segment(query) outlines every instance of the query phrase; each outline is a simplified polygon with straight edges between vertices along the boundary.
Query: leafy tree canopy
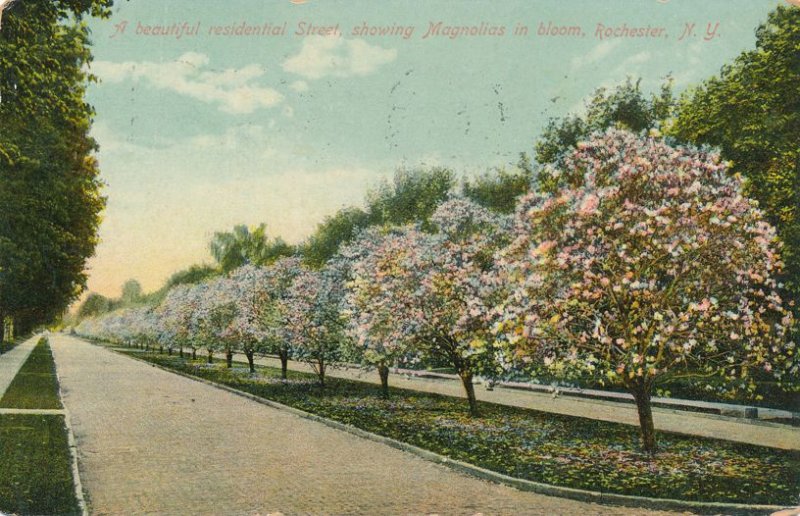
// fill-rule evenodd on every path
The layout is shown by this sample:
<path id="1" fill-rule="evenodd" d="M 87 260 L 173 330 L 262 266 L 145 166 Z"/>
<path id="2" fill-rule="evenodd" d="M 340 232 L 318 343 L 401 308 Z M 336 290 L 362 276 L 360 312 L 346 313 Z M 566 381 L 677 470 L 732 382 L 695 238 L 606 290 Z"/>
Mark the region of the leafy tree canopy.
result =
<path id="1" fill-rule="evenodd" d="M 796 297 L 800 292 L 800 142 L 800 8 L 778 7 L 756 31 L 756 48 L 739 55 L 732 64 L 725 66 L 718 75 L 711 78 L 682 97 L 676 119 L 668 133 L 682 141 L 719 147 L 723 158 L 731 161 L 731 171 L 746 177 L 746 193 L 757 200 L 785 244 L 783 255 L 786 265 L 784 278 Z"/>

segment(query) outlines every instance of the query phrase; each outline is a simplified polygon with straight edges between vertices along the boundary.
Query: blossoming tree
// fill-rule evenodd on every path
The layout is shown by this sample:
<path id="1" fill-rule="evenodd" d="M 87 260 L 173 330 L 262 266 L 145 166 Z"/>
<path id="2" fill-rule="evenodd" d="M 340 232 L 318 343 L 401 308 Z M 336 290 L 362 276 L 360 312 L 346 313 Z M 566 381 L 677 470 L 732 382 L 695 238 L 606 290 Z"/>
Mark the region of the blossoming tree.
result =
<path id="1" fill-rule="evenodd" d="M 392 296 L 385 293 L 400 287 L 395 283 L 413 279 L 410 275 L 386 277 L 396 271 L 395 266 L 402 259 L 401 254 L 409 250 L 402 247 L 406 240 L 402 232 L 388 231 L 381 228 L 370 228 L 361 233 L 354 242 L 342 248 L 332 261 L 336 263 L 347 279 L 348 288 L 345 296 L 343 310 L 349 321 L 348 330 L 352 338 L 353 349 L 347 349 L 348 358 L 356 360 L 368 367 L 377 367 L 384 397 L 389 397 L 388 379 L 390 368 L 415 357 L 410 340 L 396 320 Z"/>
<path id="2" fill-rule="evenodd" d="M 158 307 L 156 311 L 159 321 L 159 341 L 168 348 L 169 354 L 177 345 L 181 358 L 183 355 L 183 347 L 193 345 L 190 325 L 192 314 L 200 300 L 196 290 L 192 286 L 184 285 L 179 285 L 169 290 L 167 295 Z"/>
<path id="3" fill-rule="evenodd" d="M 324 387 L 326 370 L 330 363 L 338 360 L 342 343 L 346 339 L 345 324 L 341 309 L 344 292 L 344 283 L 335 270 L 324 268 L 320 270 L 304 270 L 295 277 L 285 297 L 281 302 L 286 324 L 286 330 L 292 346 L 293 355 L 298 359 L 307 362 L 315 371 L 319 379 L 320 386 Z"/>
<path id="4" fill-rule="evenodd" d="M 201 336 L 209 353 L 213 355 L 213 350 L 219 349 L 225 351 L 226 366 L 231 369 L 233 360 L 233 354 L 239 343 L 239 335 L 233 328 L 233 322 L 237 314 L 236 297 L 238 293 L 233 281 L 227 277 L 218 277 L 196 287 L 201 290 L 202 294 L 201 300 L 194 309 L 195 316 L 199 321 L 200 331 L 194 334 Z"/>
<path id="5" fill-rule="evenodd" d="M 550 172 L 564 175 L 566 186 L 552 194 L 528 194 L 517 209 L 514 242 L 503 254 L 501 271 L 514 288 L 497 329 L 507 336 L 520 355 L 539 358 L 551 367 L 604 375 L 609 383 L 626 388 L 634 397 L 638 410 L 644 452 L 657 452 L 650 398 L 655 385 L 664 379 L 681 377 L 722 378 L 731 389 L 753 389 L 752 374 L 757 368 L 780 376 L 797 370 L 794 346 L 787 337 L 793 319 L 782 301 L 774 277 L 781 269 L 774 229 L 765 222 L 756 204 L 743 196 L 740 178 L 730 176 L 717 156 L 693 149 L 673 148 L 660 141 L 639 138 L 623 131 L 610 131 L 583 144 L 564 160 L 563 169 Z"/>
<path id="6" fill-rule="evenodd" d="M 359 337 L 375 349 L 399 350 L 411 345 L 417 354 L 446 361 L 456 370 L 465 388 L 471 415 L 478 412 L 473 382 L 474 375 L 483 371 L 494 362 L 493 345 L 494 337 L 491 333 L 494 289 L 483 278 L 493 266 L 493 252 L 506 241 L 505 219 L 469 201 L 454 198 L 437 207 L 429 222 L 439 231 L 431 234 L 409 227 L 388 236 L 355 267 L 353 286 Z"/>
<path id="7" fill-rule="evenodd" d="M 270 273 L 267 268 L 250 265 L 245 265 L 234 270 L 230 275 L 229 281 L 232 291 L 234 313 L 227 331 L 238 343 L 239 348 L 247 358 L 251 374 L 255 372 L 254 355 L 266 351 L 273 335 L 272 330 L 276 323 L 275 304 L 271 290 Z"/>
<path id="8" fill-rule="evenodd" d="M 267 332 L 267 348 L 271 351 L 278 354 L 281 364 L 282 379 L 287 380 L 288 361 L 291 353 L 291 335 L 288 329 L 288 315 L 286 301 L 295 278 L 302 272 L 300 259 L 295 257 L 286 257 L 278 260 L 268 267 L 266 276 L 267 288 L 271 298 L 270 310 L 265 314 L 266 320 L 262 321 Z"/>

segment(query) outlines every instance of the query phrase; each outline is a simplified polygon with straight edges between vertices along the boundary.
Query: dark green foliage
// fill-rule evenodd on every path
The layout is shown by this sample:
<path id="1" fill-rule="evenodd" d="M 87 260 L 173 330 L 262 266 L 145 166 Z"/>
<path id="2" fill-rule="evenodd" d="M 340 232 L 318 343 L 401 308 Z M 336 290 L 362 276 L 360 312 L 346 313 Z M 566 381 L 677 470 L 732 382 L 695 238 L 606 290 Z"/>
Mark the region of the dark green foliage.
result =
<path id="1" fill-rule="evenodd" d="M 90 293 L 84 302 L 79 306 L 77 314 L 79 318 L 91 317 L 107 313 L 113 310 L 114 302 L 110 299 L 97 293 Z"/>
<path id="2" fill-rule="evenodd" d="M 363 210 L 353 207 L 349 207 L 340 210 L 333 216 L 326 217 L 324 221 L 317 226 L 316 230 L 311 236 L 303 247 L 302 252 L 305 262 L 312 267 L 321 267 L 336 254 L 342 244 L 352 241 L 359 231 L 370 225 L 370 216 Z"/>
<path id="3" fill-rule="evenodd" d="M 398 226 L 413 223 L 422 223 L 423 227 L 428 227 L 427 222 L 440 202 L 446 199 L 455 185 L 455 176 L 450 170 L 441 168 L 400 170 L 395 173 L 392 183 L 384 182 L 367 193 L 367 211 L 354 207 L 344 208 L 318 225 L 316 230 L 301 249 L 305 262 L 312 267 L 320 267 L 336 254 L 340 246 L 353 240 L 363 228 L 374 225 Z"/>
<path id="4" fill-rule="evenodd" d="M 511 170 L 501 169 L 486 173 L 472 180 L 465 180 L 462 186 L 464 196 L 487 208 L 496 212 L 508 214 L 514 211 L 518 198 L 529 192 L 534 175 L 532 165 L 527 154 L 522 153 L 516 168 Z"/>
<path id="5" fill-rule="evenodd" d="M 80 514 L 74 491 L 69 447 L 63 416 L 21 415 L 0 415 L 0 512 L 16 514 Z"/>
<path id="6" fill-rule="evenodd" d="M 587 105 L 586 115 L 569 115 L 563 118 L 551 119 L 535 145 L 536 161 L 541 164 L 557 164 L 564 153 L 574 148 L 577 143 L 587 139 L 592 133 L 604 131 L 609 128 L 616 127 L 638 133 L 652 129 L 659 129 L 671 115 L 675 106 L 672 90 L 672 81 L 669 77 L 663 85 L 658 95 L 646 96 L 640 89 L 640 80 L 634 81 L 629 77 L 625 83 L 612 89 L 599 88 Z M 548 191 L 558 187 L 554 180 L 544 173 L 537 177 L 541 188 Z"/>
<path id="7" fill-rule="evenodd" d="M 219 274 L 219 270 L 213 267 L 201 265 L 194 265 L 186 269 L 172 274 L 165 284 L 165 288 L 169 289 L 175 286 L 185 284 L 196 284 L 213 277 Z"/>
<path id="8" fill-rule="evenodd" d="M 62 408 L 58 390 L 58 384 L 52 355 L 47 340 L 43 338 L 36 346 L 27 360 L 19 371 L 0 401 L 0 408 L 33 409 L 58 409 Z"/>
<path id="9" fill-rule="evenodd" d="M 243 367 L 230 370 L 220 366 L 154 354 L 136 353 L 139 357 L 189 374 L 217 382 L 272 400 L 511 476 L 557 485 L 608 492 L 665 498 L 724 502 L 794 504 L 800 486 L 800 454 L 721 441 L 668 434 L 659 435 L 663 450 L 653 460 L 639 452 L 637 428 L 630 426 L 485 403 L 480 404 L 480 418 L 466 416 L 462 399 L 392 388 L 388 399 L 383 398 L 380 385 L 333 378 L 327 379 L 325 390 L 319 389 L 315 375 L 290 371 L 287 382 L 281 381 L 279 369 L 259 367 L 254 377 Z"/>
<path id="10" fill-rule="evenodd" d="M 27 0 L 15 2 L 4 14 L 0 38 L 0 190 L 0 319 L 5 315 L 12 315 L 17 331 L 24 333 L 37 325 L 51 321 L 84 290 L 86 278 L 84 267 L 97 242 L 97 229 L 104 200 L 99 193 L 98 165 L 92 154 L 98 146 L 89 136 L 92 110 L 83 100 L 89 78 L 84 70 L 90 59 L 87 25 L 80 20 L 85 15 L 107 15 L 111 0 Z"/>
<path id="11" fill-rule="evenodd" d="M 368 211 L 370 215 L 372 224 L 397 226 L 413 223 L 420 223 L 424 226 L 439 204 L 448 197 L 455 185 L 455 176 L 453 172 L 444 168 L 432 168 L 408 170 L 402 169 L 396 172 L 392 183 L 385 182 L 368 193 L 367 197 Z"/>
<path id="12" fill-rule="evenodd" d="M 269 265 L 281 257 L 294 255 L 296 251 L 294 247 L 286 244 L 281 238 L 271 239 L 266 235 L 266 225 L 262 224 L 252 229 L 244 225 L 238 225 L 230 232 L 216 232 L 209 245 L 212 255 L 223 272 L 231 271 L 246 264 L 261 265 Z"/>
<path id="13" fill-rule="evenodd" d="M 709 79 L 681 99 L 679 111 L 670 134 L 682 141 L 698 144 L 706 144 L 720 148 L 723 158 L 732 161 L 732 172 L 742 174 L 747 180 L 748 194 L 758 200 L 768 219 L 776 228 L 785 245 L 782 255 L 786 264 L 785 281 L 796 299 L 800 294 L 800 9 L 782 5 L 770 13 L 768 21 L 756 30 L 756 48 L 739 55 L 733 63 L 724 67 L 719 75 Z"/>
<path id="14" fill-rule="evenodd" d="M 141 285 L 136 279 L 132 279 L 127 281 L 126 281 L 122 288 L 122 292 L 120 300 L 123 304 L 133 304 L 141 301 L 143 294 Z"/>

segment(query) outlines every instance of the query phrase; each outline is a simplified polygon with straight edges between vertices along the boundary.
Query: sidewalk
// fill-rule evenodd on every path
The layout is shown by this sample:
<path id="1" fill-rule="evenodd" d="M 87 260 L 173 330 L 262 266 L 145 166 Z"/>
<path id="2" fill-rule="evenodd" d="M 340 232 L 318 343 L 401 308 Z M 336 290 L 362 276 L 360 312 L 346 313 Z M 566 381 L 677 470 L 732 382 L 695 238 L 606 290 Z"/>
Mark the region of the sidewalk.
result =
<path id="1" fill-rule="evenodd" d="M 12 349 L 11 351 L 0 355 L 0 399 L 1 399 L 24 363 L 26 361 L 41 337 L 40 335 L 35 335 Z"/>

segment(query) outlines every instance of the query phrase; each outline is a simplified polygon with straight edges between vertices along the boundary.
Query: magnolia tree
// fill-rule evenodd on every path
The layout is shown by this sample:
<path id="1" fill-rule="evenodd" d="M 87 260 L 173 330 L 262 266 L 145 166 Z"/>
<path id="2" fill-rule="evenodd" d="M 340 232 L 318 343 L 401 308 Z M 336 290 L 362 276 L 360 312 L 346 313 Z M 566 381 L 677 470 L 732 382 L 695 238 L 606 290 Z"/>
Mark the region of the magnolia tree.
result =
<path id="1" fill-rule="evenodd" d="M 786 337 L 793 322 L 779 295 L 775 278 L 781 267 L 774 230 L 764 220 L 755 203 L 742 195 L 741 179 L 729 175 L 717 156 L 692 149 L 671 147 L 657 140 L 638 138 L 627 132 L 611 131 L 584 144 L 564 159 L 563 169 L 550 172 L 564 175 L 566 187 L 552 194 L 530 194 L 522 200 L 516 214 L 513 244 L 505 250 L 497 273 L 513 287 L 497 328 L 523 357 L 541 359 L 553 369 L 603 375 L 609 383 L 626 388 L 637 402 L 644 451 L 657 452 L 650 398 L 656 383 L 667 378 L 689 377 L 725 379 L 730 389 L 753 389 L 752 374 L 759 369 L 780 376 L 797 370 L 793 345 Z"/>
<path id="2" fill-rule="evenodd" d="M 378 356 L 392 357 L 411 348 L 421 357 L 427 356 L 448 362 L 462 379 L 472 415 L 478 413 L 473 381 L 475 375 L 494 368 L 492 313 L 497 291 L 485 278 L 493 266 L 493 254 L 506 240 L 506 220 L 469 201 L 456 199 L 444 202 L 431 217 L 430 224 L 439 231 L 432 235 L 410 227 L 388 235 L 355 264 L 351 298 L 358 337 L 363 344 Z"/>
<path id="3" fill-rule="evenodd" d="M 181 357 L 183 355 L 183 348 L 187 346 L 193 346 L 190 322 L 193 313 L 200 301 L 197 290 L 191 286 L 185 285 L 180 285 L 171 289 L 157 309 L 157 315 L 159 319 L 159 340 L 162 345 L 167 347 L 169 354 L 177 345 Z"/>
<path id="4" fill-rule="evenodd" d="M 351 348 L 347 350 L 347 359 L 360 361 L 364 366 L 377 368 L 384 396 L 389 396 L 388 378 L 389 368 L 414 359 L 409 337 L 399 332 L 399 326 L 395 324 L 395 314 L 392 309 L 390 296 L 382 295 L 382 291 L 392 279 L 384 277 L 398 256 L 394 253 L 398 248 L 397 243 L 403 240 L 403 232 L 389 231 L 382 228 L 369 228 L 361 233 L 354 242 L 342 248 L 332 261 L 346 280 L 348 287 L 343 306 L 343 313 L 348 317 Z M 375 278 L 383 278 L 385 282 L 377 282 Z"/>
<path id="5" fill-rule="evenodd" d="M 215 350 L 222 350 L 225 354 L 227 368 L 232 368 L 234 350 L 239 346 L 238 339 L 240 335 L 233 327 L 233 322 L 237 314 L 237 298 L 238 290 L 233 281 L 227 277 L 218 277 L 206 282 L 201 300 L 196 309 L 197 316 L 207 351 L 212 357 Z"/>
<path id="6" fill-rule="evenodd" d="M 132 308 L 129 312 L 126 323 L 133 335 L 134 340 L 142 347 L 146 350 L 149 350 L 151 345 L 156 344 L 158 337 L 158 324 L 157 317 L 149 307 Z"/>
<path id="7" fill-rule="evenodd" d="M 268 350 L 274 335 L 274 327 L 279 322 L 270 282 L 271 277 L 270 272 L 267 268 L 250 265 L 245 265 L 235 270 L 230 274 L 229 281 L 232 292 L 234 314 L 226 332 L 237 341 L 241 350 L 247 358 L 251 374 L 255 372 L 254 359 L 255 353 L 262 353 Z"/>
<path id="8" fill-rule="evenodd" d="M 343 342 L 346 338 L 345 323 L 341 309 L 344 292 L 344 281 L 335 269 L 326 267 L 321 270 L 304 270 L 295 277 L 282 304 L 282 310 L 285 315 L 287 335 L 291 341 L 293 354 L 296 358 L 310 364 L 318 376 L 320 385 L 324 387 L 326 369 L 330 363 L 338 360 Z"/>
<path id="9" fill-rule="evenodd" d="M 271 303 L 263 321 L 267 334 L 266 341 L 268 350 L 277 354 L 280 358 L 282 377 L 285 381 L 287 377 L 288 362 L 291 352 L 291 335 L 289 331 L 289 314 L 286 301 L 295 278 L 302 272 L 301 261 L 294 257 L 287 257 L 278 260 L 266 269 L 267 274 L 265 279 L 271 299 Z"/>

